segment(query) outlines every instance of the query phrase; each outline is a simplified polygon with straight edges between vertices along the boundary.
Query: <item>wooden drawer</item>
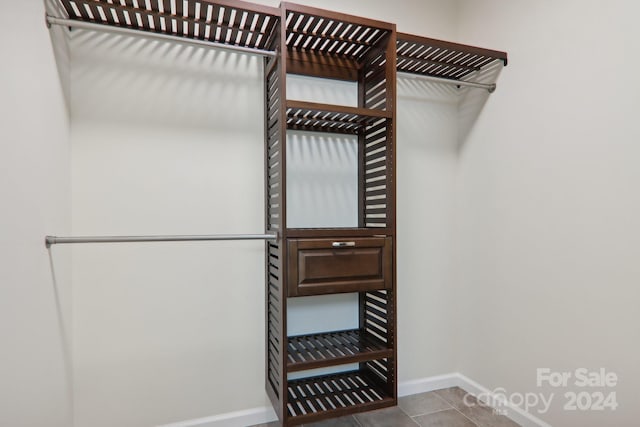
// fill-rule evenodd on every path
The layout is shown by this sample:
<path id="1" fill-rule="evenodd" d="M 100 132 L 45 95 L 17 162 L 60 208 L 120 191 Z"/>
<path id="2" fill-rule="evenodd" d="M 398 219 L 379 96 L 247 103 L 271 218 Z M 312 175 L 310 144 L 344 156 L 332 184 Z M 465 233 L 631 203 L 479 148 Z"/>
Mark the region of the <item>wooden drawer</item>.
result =
<path id="1" fill-rule="evenodd" d="M 316 239 L 288 239 L 288 296 L 300 296 L 347 292 L 354 292 L 381 289 L 388 289 L 392 287 L 392 237 L 370 237 L 372 238 Z"/>

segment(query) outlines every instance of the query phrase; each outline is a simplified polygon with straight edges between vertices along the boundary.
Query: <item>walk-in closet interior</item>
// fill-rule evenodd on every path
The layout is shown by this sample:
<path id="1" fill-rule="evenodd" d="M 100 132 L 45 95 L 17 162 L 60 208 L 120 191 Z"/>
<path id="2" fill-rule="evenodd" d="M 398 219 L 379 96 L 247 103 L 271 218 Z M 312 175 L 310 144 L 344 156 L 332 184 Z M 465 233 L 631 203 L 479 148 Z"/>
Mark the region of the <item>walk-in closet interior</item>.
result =
<path id="1" fill-rule="evenodd" d="M 124 415 L 140 404 L 157 413 L 156 425 L 208 415 L 244 410 L 267 397 L 282 425 L 291 426 L 396 405 L 403 353 L 421 344 L 413 317 L 421 315 L 419 301 L 438 297 L 419 290 L 408 296 L 406 315 L 397 300 L 405 291 L 403 281 L 429 269 L 423 254 L 437 254 L 447 238 L 435 228 L 421 228 L 434 212 L 452 203 L 445 194 L 428 194 L 429 180 L 437 178 L 421 141 L 446 158 L 496 87 L 497 76 L 507 63 L 507 53 L 405 33 L 393 23 L 367 17 L 366 1 L 359 16 L 293 3 L 270 6 L 235 0 L 65 0 L 47 2 L 47 20 L 55 49 L 72 64 L 63 82 L 72 113 L 72 235 L 46 236 L 49 251 L 73 251 L 74 321 L 73 333 L 75 417 L 81 425 L 146 425 L 151 418 Z M 177 396 L 185 393 L 193 398 L 178 410 L 163 412 Z M 166 389 L 162 376 L 171 376 L 177 388 Z"/>

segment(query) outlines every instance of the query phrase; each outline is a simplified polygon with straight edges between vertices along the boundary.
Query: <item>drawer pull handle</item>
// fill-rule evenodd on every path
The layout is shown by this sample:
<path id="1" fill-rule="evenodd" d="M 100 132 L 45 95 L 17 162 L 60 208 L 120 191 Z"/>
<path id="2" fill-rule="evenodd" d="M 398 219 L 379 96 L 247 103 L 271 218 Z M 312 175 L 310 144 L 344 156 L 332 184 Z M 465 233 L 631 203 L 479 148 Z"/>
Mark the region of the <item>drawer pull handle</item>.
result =
<path id="1" fill-rule="evenodd" d="M 355 242 L 351 241 L 349 242 L 333 242 L 332 245 L 334 247 L 355 247 Z"/>

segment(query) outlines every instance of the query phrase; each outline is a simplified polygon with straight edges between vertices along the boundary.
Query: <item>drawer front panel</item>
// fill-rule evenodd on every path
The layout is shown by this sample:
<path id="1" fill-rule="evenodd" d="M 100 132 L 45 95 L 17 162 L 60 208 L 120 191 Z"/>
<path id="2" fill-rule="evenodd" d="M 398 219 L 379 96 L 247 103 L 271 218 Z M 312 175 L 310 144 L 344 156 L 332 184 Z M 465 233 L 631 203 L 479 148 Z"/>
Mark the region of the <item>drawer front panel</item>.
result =
<path id="1" fill-rule="evenodd" d="M 373 238 L 345 239 L 292 239 L 288 241 L 289 260 L 288 285 L 288 296 L 302 296 L 332 293 L 353 292 L 391 288 L 392 282 L 392 239 L 388 237 L 375 237 Z"/>

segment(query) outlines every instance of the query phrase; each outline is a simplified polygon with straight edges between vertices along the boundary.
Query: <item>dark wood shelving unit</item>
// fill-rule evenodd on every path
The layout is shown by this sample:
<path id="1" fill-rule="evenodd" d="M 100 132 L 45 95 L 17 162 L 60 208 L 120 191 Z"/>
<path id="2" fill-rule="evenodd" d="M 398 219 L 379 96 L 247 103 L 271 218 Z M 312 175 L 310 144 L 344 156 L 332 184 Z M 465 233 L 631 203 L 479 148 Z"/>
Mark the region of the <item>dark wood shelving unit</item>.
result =
<path id="1" fill-rule="evenodd" d="M 265 231 L 278 235 L 276 241 L 266 241 L 265 301 L 266 331 L 265 338 L 266 390 L 283 425 L 292 426 L 397 404 L 396 259 L 396 71 L 457 81 L 466 79 L 497 62 L 507 63 L 507 53 L 396 32 L 395 24 L 284 2 L 277 8 L 236 0 L 60 0 L 69 20 L 98 25 L 90 28 L 113 27 L 159 34 L 243 50 L 264 55 Z M 346 228 L 292 228 L 287 223 L 287 131 L 348 134 L 357 138 L 358 225 Z M 290 298 L 348 292 L 358 294 L 359 325 L 354 329 L 288 336 L 287 306 Z M 358 90 L 358 107 L 325 104 L 288 99 L 286 92 L 287 76 L 292 74 L 356 82 Z M 347 364 L 358 364 L 353 371 L 291 379 L 289 374 L 304 375 L 305 371 L 318 368 L 332 368 L 338 371 Z"/>
<path id="2" fill-rule="evenodd" d="M 388 23 L 282 2 L 280 25 L 275 31 L 273 47 L 280 55 L 265 62 L 266 180 L 266 229 L 278 233 L 278 241 L 267 244 L 267 391 L 284 426 L 295 425 L 397 404 L 396 363 L 395 280 L 395 66 L 396 45 L 395 25 Z M 358 225 L 350 228 L 294 228 L 287 225 L 287 131 L 305 131 L 320 134 L 337 133 L 355 136 L 357 141 L 358 193 Z M 349 292 L 358 294 L 359 328 L 342 331 L 330 331 L 299 336 L 286 336 L 288 299 Z M 358 84 L 358 103 L 356 107 L 326 104 L 288 99 L 286 92 L 287 76 L 292 74 L 348 81 Z M 360 368 L 352 372 L 290 380 L 288 375 L 322 367 L 338 371 L 341 365 L 356 363 Z"/>

